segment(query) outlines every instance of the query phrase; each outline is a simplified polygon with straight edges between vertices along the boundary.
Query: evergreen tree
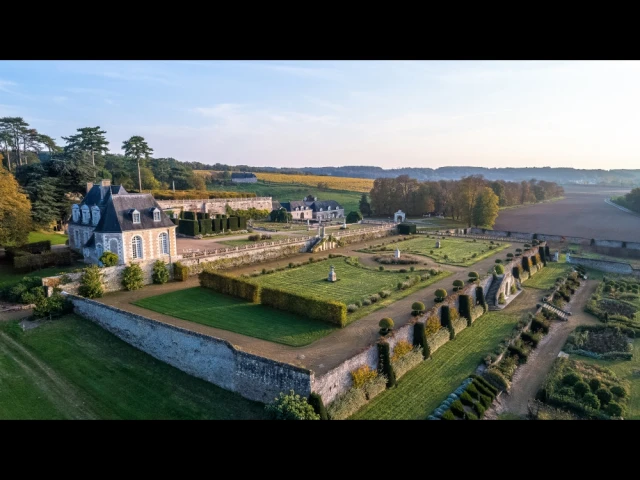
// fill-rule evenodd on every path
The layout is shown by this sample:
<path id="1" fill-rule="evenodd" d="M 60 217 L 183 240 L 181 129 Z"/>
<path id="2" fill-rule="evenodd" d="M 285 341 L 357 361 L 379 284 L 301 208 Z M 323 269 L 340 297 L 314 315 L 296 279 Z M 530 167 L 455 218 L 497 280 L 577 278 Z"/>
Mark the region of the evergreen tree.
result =
<path id="1" fill-rule="evenodd" d="M 371 207 L 368 201 L 366 193 L 362 193 L 362 195 L 359 204 L 359 209 L 362 215 L 365 216 L 370 216 L 371 214 Z"/>

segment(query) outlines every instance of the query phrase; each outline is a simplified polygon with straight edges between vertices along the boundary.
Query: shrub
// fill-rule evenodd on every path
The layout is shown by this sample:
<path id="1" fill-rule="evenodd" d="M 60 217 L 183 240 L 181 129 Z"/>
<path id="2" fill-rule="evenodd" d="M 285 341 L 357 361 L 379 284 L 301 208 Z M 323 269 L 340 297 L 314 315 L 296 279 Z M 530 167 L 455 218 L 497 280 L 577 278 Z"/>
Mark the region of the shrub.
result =
<path id="1" fill-rule="evenodd" d="M 621 417 L 623 414 L 623 409 L 620 404 L 612 401 L 607 405 L 606 409 L 606 413 L 612 417 Z"/>
<path id="2" fill-rule="evenodd" d="M 52 266 L 72 265 L 73 261 L 73 256 L 71 250 L 62 250 L 58 251 L 45 251 L 39 254 L 33 254 L 21 251 L 16 251 L 13 260 L 13 266 L 16 271 L 23 272 L 37 270 Z"/>
<path id="3" fill-rule="evenodd" d="M 184 265 L 180 262 L 175 262 L 174 265 L 174 279 L 180 281 L 186 281 L 188 278 L 189 271 L 188 267 Z"/>
<path id="4" fill-rule="evenodd" d="M 464 285 L 463 281 L 458 279 L 459 280 L 454 280 L 453 284 L 454 288 L 454 291 L 456 291 L 463 287 Z"/>
<path id="5" fill-rule="evenodd" d="M 384 270 L 384 266 L 380 265 L 378 269 L 380 270 L 378 271 L 383 271 Z"/>
<path id="6" fill-rule="evenodd" d="M 589 382 L 589 384 L 591 391 L 595 393 L 601 386 L 601 381 L 597 378 L 593 377 Z"/>
<path id="7" fill-rule="evenodd" d="M 379 301 L 380 299 L 380 295 L 378 294 L 373 294 L 369 297 L 369 301 L 372 303 L 375 303 Z"/>
<path id="8" fill-rule="evenodd" d="M 459 314 L 467 320 L 467 326 L 471 326 L 473 320 L 472 315 L 473 307 L 471 297 L 468 295 L 459 295 Z"/>
<path id="9" fill-rule="evenodd" d="M 613 396 L 611 392 L 606 388 L 605 387 L 601 387 L 594 392 L 598 399 L 599 399 L 601 406 L 605 406 L 610 403 L 610 402 L 613 398 Z"/>
<path id="10" fill-rule="evenodd" d="M 620 398 L 624 398 L 628 395 L 627 394 L 626 390 L 622 387 L 618 385 L 613 385 L 610 389 L 611 392 L 615 395 Z"/>
<path id="11" fill-rule="evenodd" d="M 169 273 L 167 264 L 163 260 L 158 260 L 153 264 L 152 280 L 154 284 L 163 284 L 168 282 L 169 278 Z"/>
<path id="12" fill-rule="evenodd" d="M 479 419 L 483 417 L 486 410 L 486 409 L 482 403 L 474 403 L 473 405 L 473 409 L 474 409 Z"/>
<path id="13" fill-rule="evenodd" d="M 536 335 L 529 332 L 522 332 L 520 336 L 520 338 L 526 343 L 531 344 L 535 349 L 538 345 L 539 341 L 539 337 Z"/>
<path id="14" fill-rule="evenodd" d="M 416 315 L 424 313 L 425 309 L 425 305 L 421 302 L 414 302 L 412 305 L 412 313 L 416 314 Z"/>
<path id="15" fill-rule="evenodd" d="M 136 264 L 131 264 L 125 268 L 123 273 L 122 284 L 125 288 L 125 289 L 130 291 L 140 289 L 144 286 L 144 275 L 140 265 Z"/>
<path id="16" fill-rule="evenodd" d="M 499 296 L 498 303 L 501 304 L 501 305 L 506 303 L 506 301 L 505 297 L 504 292 L 501 292 Z"/>
<path id="17" fill-rule="evenodd" d="M 460 400 L 455 400 L 449 407 L 452 412 L 455 416 L 460 418 L 464 418 L 465 414 L 464 406 Z"/>
<path id="18" fill-rule="evenodd" d="M 356 311 L 359 307 L 355 304 L 351 304 L 347 305 L 347 311 L 348 313 L 352 313 Z"/>
<path id="19" fill-rule="evenodd" d="M 495 368 L 490 368 L 485 374 L 485 378 L 494 386 L 502 390 L 505 390 L 509 388 L 509 382 L 499 370 Z"/>
<path id="20" fill-rule="evenodd" d="M 437 289 L 435 292 L 436 302 L 441 302 L 446 298 L 447 294 L 446 290 L 444 289 Z"/>
<path id="21" fill-rule="evenodd" d="M 476 280 L 479 278 L 479 274 L 477 272 L 473 271 L 468 273 L 468 277 L 471 279 Z"/>
<path id="22" fill-rule="evenodd" d="M 320 299 L 313 297 L 307 297 L 275 288 L 265 287 L 260 288 L 260 300 L 263 305 L 301 315 L 305 317 L 323 321 L 345 327 L 347 318 L 347 308 L 345 304 L 336 301 Z"/>
<path id="23" fill-rule="evenodd" d="M 504 267 L 501 265 L 497 265 L 494 267 L 495 273 L 499 275 L 504 274 Z"/>
<path id="24" fill-rule="evenodd" d="M 379 370 L 384 374 L 387 379 L 387 388 L 393 388 L 396 384 L 396 376 L 391 361 L 389 344 L 385 342 L 381 342 L 377 343 L 379 355 Z"/>
<path id="25" fill-rule="evenodd" d="M 513 253 L 507 253 L 507 255 L 506 255 L 508 259 L 513 259 L 514 256 Z"/>
<path id="26" fill-rule="evenodd" d="M 382 291 L 377 294 L 381 297 L 379 298 L 385 298 L 391 295 L 391 292 L 388 290 L 382 290 Z"/>
<path id="27" fill-rule="evenodd" d="M 583 404 L 596 410 L 600 409 L 600 401 L 596 395 L 590 392 L 583 395 L 585 396 L 581 398 Z M 575 390 L 575 385 L 574 388 Z"/>
<path id="28" fill-rule="evenodd" d="M 371 369 L 368 365 L 364 365 L 351 372 L 352 379 L 354 388 L 361 388 L 368 382 L 374 380 L 378 375 L 378 371 Z"/>
<path id="29" fill-rule="evenodd" d="M 460 400 L 464 405 L 472 407 L 474 405 L 474 401 L 473 399 L 468 392 L 464 391 L 460 396 Z"/>
<path id="30" fill-rule="evenodd" d="M 580 380 L 573 385 L 573 389 L 577 396 L 581 397 L 590 391 L 589 385 L 585 382 L 581 380 Z"/>
<path id="31" fill-rule="evenodd" d="M 448 409 L 442 414 L 441 419 L 444 420 L 456 420 L 456 417 L 451 410 L 452 409 Z"/>
<path id="32" fill-rule="evenodd" d="M 34 317 L 39 318 L 48 317 L 50 319 L 73 311 L 73 305 L 69 299 L 65 297 L 63 297 L 59 291 L 54 291 L 50 297 L 45 296 L 42 289 L 40 289 L 38 294 L 35 299 L 35 305 L 33 312 Z"/>
<path id="33" fill-rule="evenodd" d="M 320 416 L 314 410 L 313 406 L 308 403 L 307 399 L 295 393 L 294 390 L 290 390 L 289 394 L 280 393 L 278 397 L 271 403 L 265 406 L 265 410 L 272 419 L 279 420 L 320 420 Z"/>
<path id="34" fill-rule="evenodd" d="M 114 266 L 118 264 L 119 258 L 117 254 L 109 251 L 105 251 L 100 257 L 99 259 L 103 266 L 108 267 Z"/>
<path id="35" fill-rule="evenodd" d="M 413 350 L 414 346 L 404 340 L 400 340 L 394 348 L 393 353 L 391 360 L 395 362 L 402 357 Z"/>
<path id="36" fill-rule="evenodd" d="M 497 264 L 501 264 L 502 262 L 502 260 L 500 259 L 496 259 L 495 262 Z"/>
<path id="37" fill-rule="evenodd" d="M 434 276 L 438 274 L 439 272 L 438 270 L 434 269 L 430 269 L 429 271 L 430 275 Z"/>
<path id="38" fill-rule="evenodd" d="M 392 330 L 394 326 L 394 321 L 390 318 L 386 317 L 384 318 L 383 318 L 379 321 L 380 333 L 385 334 Z"/>
<path id="39" fill-rule="evenodd" d="M 362 300 L 362 304 L 363 306 L 367 306 L 371 305 L 372 302 L 371 301 L 369 298 L 366 298 Z"/>
<path id="40" fill-rule="evenodd" d="M 320 418 L 320 420 L 328 420 L 328 413 L 321 396 L 313 391 L 309 396 L 308 403 L 311 405 L 315 412 Z"/>
<path id="41" fill-rule="evenodd" d="M 80 285 L 78 291 L 79 295 L 90 299 L 102 297 L 104 290 L 102 283 L 102 273 L 97 265 L 90 265 L 83 270 L 83 273 L 80 279 Z"/>
<path id="42" fill-rule="evenodd" d="M 510 287 L 510 292 L 511 294 L 515 294 L 516 292 L 516 285 L 514 284 L 513 283 Z"/>
<path id="43" fill-rule="evenodd" d="M 572 386 L 581 381 L 583 379 L 578 374 L 574 372 L 571 372 L 567 374 L 562 378 L 562 383 L 569 386 Z"/>

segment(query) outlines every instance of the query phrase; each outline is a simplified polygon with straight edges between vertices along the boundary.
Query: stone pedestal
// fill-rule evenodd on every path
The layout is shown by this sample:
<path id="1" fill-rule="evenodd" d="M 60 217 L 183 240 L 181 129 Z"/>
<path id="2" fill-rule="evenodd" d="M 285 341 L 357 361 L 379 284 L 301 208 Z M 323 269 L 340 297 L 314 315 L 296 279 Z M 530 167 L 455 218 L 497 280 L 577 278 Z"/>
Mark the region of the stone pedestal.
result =
<path id="1" fill-rule="evenodd" d="M 335 272 L 333 264 L 330 268 L 330 271 L 328 275 L 328 281 L 333 282 L 335 282 L 337 279 L 336 273 Z"/>

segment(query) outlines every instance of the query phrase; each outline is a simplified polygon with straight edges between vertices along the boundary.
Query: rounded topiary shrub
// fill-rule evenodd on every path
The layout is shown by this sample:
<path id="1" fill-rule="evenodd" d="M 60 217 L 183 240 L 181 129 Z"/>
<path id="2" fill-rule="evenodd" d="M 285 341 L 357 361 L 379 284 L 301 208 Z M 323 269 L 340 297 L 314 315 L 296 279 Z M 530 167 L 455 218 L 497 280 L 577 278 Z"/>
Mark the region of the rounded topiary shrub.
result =
<path id="1" fill-rule="evenodd" d="M 601 387 L 601 381 L 597 378 L 592 378 L 589 382 L 590 387 L 592 392 L 596 393 L 595 392 Z"/>
<path id="2" fill-rule="evenodd" d="M 99 259 L 103 266 L 108 267 L 114 266 L 118 264 L 119 259 L 118 255 L 114 253 L 109 251 L 105 251 L 100 257 Z"/>
<path id="3" fill-rule="evenodd" d="M 510 260 L 511 259 L 514 257 L 513 253 L 507 253 L 506 257 L 507 256 Z"/>
<path id="4" fill-rule="evenodd" d="M 412 305 L 412 313 L 415 315 L 421 314 L 425 311 L 425 307 L 424 303 L 420 302 L 414 302 Z"/>
<path id="5" fill-rule="evenodd" d="M 582 381 L 578 381 L 573 385 L 573 389 L 577 396 L 579 396 L 579 397 L 584 395 L 588 392 L 590 392 L 590 390 L 589 386 L 586 382 Z"/>
<path id="6" fill-rule="evenodd" d="M 566 385 L 572 386 L 574 385 L 581 380 L 581 378 L 577 373 L 573 372 L 572 372 L 565 375 L 562 380 L 562 383 Z"/>
<path id="7" fill-rule="evenodd" d="M 501 264 L 502 262 L 502 260 L 500 259 L 496 259 L 495 262 L 497 264 Z"/>
<path id="8" fill-rule="evenodd" d="M 600 402 L 597 396 L 590 392 L 586 394 L 585 394 L 583 398 L 582 397 L 582 402 L 587 406 L 597 410 L 600 408 Z M 575 390 L 575 385 L 574 388 Z"/>
<path id="9" fill-rule="evenodd" d="M 78 292 L 81 296 L 92 299 L 102 297 L 104 290 L 102 283 L 102 273 L 97 265 L 92 265 L 85 268 L 81 277 Z"/>
<path id="10" fill-rule="evenodd" d="M 475 280 L 479 278 L 479 276 L 478 272 L 472 271 L 468 273 L 468 277 L 473 280 Z"/>
<path id="11" fill-rule="evenodd" d="M 613 396 L 611 392 L 606 388 L 605 387 L 601 387 L 595 391 L 595 394 L 599 400 L 601 405 L 605 406 L 610 403 L 613 398 Z"/>
<path id="12" fill-rule="evenodd" d="M 463 281 L 458 279 L 459 280 L 454 280 L 453 284 L 454 288 L 454 291 L 456 291 L 464 286 L 464 282 Z"/>
<path id="13" fill-rule="evenodd" d="M 137 264 L 133 264 L 126 267 L 123 273 L 122 284 L 125 288 L 125 289 L 130 291 L 140 289 L 144 286 L 144 276 L 141 267 Z"/>
<path id="14" fill-rule="evenodd" d="M 152 280 L 154 284 L 163 284 L 168 282 L 169 278 L 169 273 L 167 264 L 161 260 L 157 260 L 153 265 Z"/>
<path id="15" fill-rule="evenodd" d="M 392 330 L 394 326 L 394 322 L 391 318 L 387 317 L 384 318 L 379 321 L 380 332 L 381 334 L 385 334 Z"/>
<path id="16" fill-rule="evenodd" d="M 499 264 L 494 267 L 495 272 L 499 275 L 504 274 L 504 267 L 501 265 Z"/>
<path id="17" fill-rule="evenodd" d="M 295 393 L 294 390 L 290 390 L 289 394 L 280 393 L 279 397 L 275 398 L 273 402 L 265 406 L 265 410 L 270 417 L 275 420 L 320 420 L 320 415 L 316 413 L 313 406 L 308 403 L 307 399 Z"/>
<path id="18" fill-rule="evenodd" d="M 606 409 L 606 413 L 612 417 L 621 417 L 623 413 L 623 410 L 621 406 L 617 403 L 612 401 L 607 405 Z"/>
<path id="19" fill-rule="evenodd" d="M 437 302 L 441 302 L 447 297 L 447 293 L 445 289 L 437 289 L 435 292 L 435 301 Z"/>
<path id="20" fill-rule="evenodd" d="M 610 391 L 615 395 L 618 397 L 622 398 L 626 397 L 627 393 L 625 389 L 619 385 L 615 385 L 611 387 Z"/>

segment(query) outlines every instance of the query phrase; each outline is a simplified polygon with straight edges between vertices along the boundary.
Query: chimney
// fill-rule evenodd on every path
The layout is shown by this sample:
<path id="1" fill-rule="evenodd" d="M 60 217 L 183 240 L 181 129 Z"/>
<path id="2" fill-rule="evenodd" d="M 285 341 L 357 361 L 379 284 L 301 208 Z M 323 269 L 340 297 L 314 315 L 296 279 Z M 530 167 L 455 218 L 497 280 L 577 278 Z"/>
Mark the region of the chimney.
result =
<path id="1" fill-rule="evenodd" d="M 108 179 L 105 179 L 101 180 L 101 185 L 102 187 L 106 187 L 111 186 L 111 181 Z"/>
<path id="2" fill-rule="evenodd" d="M 88 193 L 91 189 L 93 186 L 93 182 L 87 182 L 86 189 L 86 193 Z"/>

